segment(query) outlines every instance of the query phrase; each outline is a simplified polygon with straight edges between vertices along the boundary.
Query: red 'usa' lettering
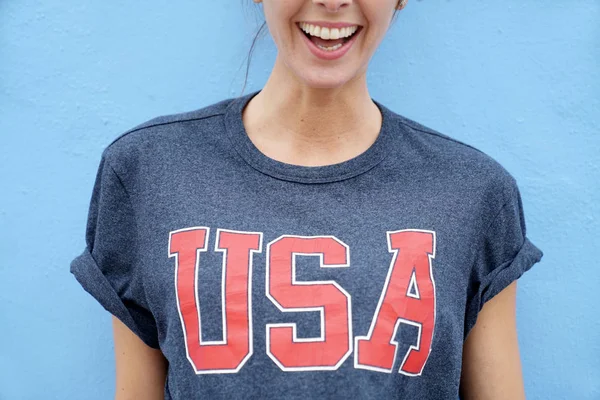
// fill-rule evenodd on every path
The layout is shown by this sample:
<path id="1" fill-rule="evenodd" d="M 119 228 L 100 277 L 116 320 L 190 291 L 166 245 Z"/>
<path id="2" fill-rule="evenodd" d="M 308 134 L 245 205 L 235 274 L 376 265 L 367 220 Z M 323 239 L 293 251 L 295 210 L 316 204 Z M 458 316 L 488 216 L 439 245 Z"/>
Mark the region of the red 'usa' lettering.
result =
<path id="1" fill-rule="evenodd" d="M 196 276 L 199 265 L 199 253 L 207 250 L 209 228 L 197 227 L 170 232 L 169 257 L 176 256 L 176 289 L 178 305 L 184 333 L 187 356 L 197 374 L 208 373 L 231 373 L 239 370 L 252 354 L 251 297 L 250 285 L 252 252 L 261 252 L 262 234 L 222 230 L 218 229 L 215 250 L 223 252 L 224 259 L 222 285 L 223 341 L 202 342 L 201 335 L 200 305 L 197 300 Z"/>
<path id="2" fill-rule="evenodd" d="M 435 324 L 436 296 L 431 260 L 435 257 L 435 231 L 408 229 L 387 233 L 388 249 L 393 256 L 367 336 L 358 336 L 352 342 L 352 315 L 350 294 L 335 281 L 296 281 L 296 256 L 319 256 L 321 268 L 350 268 L 350 248 L 334 236 L 301 236 L 283 235 L 268 244 L 265 278 L 266 296 L 283 312 L 320 311 L 320 337 L 298 339 L 295 323 L 271 323 L 266 325 L 266 352 L 279 368 L 288 371 L 335 370 L 355 351 L 354 368 L 391 373 L 397 357 L 402 357 L 398 370 L 402 374 L 413 376 L 421 374 L 430 354 Z M 171 231 L 169 237 L 168 255 L 175 258 L 175 290 L 188 360 L 197 374 L 238 372 L 252 355 L 253 347 L 251 288 L 253 254 L 262 252 L 262 233 L 217 229 L 215 251 L 223 253 L 222 301 L 223 339 L 219 341 L 202 341 L 201 313 L 197 293 L 197 279 L 201 252 L 206 252 L 210 229 L 206 227 L 194 227 Z M 394 338 L 401 323 L 418 327 L 416 343 L 405 354 L 397 355 L 398 345 Z"/>
<path id="3" fill-rule="evenodd" d="M 377 309 L 368 334 L 364 337 L 356 337 L 355 367 L 391 373 L 398 345 L 394 338 L 400 322 L 419 327 L 417 345 L 411 347 L 404 357 L 399 369 L 400 373 L 411 376 L 420 375 L 430 353 L 435 319 L 435 287 L 432 274 L 430 257 L 434 258 L 435 238 L 434 233 L 429 231 L 405 230 L 394 232 L 388 232 L 388 250 L 395 252 Z"/>
<path id="4" fill-rule="evenodd" d="M 351 302 L 350 295 L 334 281 L 310 282 L 295 282 L 295 255 L 311 255 L 320 257 L 322 268 L 348 267 L 348 247 L 338 240 L 331 237 L 313 237 L 283 236 L 269 243 L 268 250 L 266 276 L 266 294 L 282 312 L 310 311 L 319 311 L 321 315 L 320 338 L 298 338 L 296 332 L 296 324 L 291 323 L 267 324 L 267 355 L 283 370 L 336 370 L 351 353 L 352 338 L 350 317 Z"/>

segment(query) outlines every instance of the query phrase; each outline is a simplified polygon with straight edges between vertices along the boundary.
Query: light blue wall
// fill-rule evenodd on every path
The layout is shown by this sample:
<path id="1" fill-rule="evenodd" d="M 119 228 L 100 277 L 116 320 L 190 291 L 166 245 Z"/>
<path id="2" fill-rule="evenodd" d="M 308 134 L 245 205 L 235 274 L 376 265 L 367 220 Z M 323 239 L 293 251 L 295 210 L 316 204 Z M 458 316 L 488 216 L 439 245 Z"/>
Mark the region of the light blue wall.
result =
<path id="1" fill-rule="evenodd" d="M 69 272 L 69 261 L 83 249 L 85 222 L 93 181 L 102 148 L 123 131 L 154 116 L 194 109 L 239 93 L 244 75 L 242 64 L 258 22 L 254 12 L 239 1 L 111 2 L 0 0 L 0 310 L 0 399 L 110 399 L 113 393 L 114 373 L 110 317 L 76 282 Z M 518 296 L 518 327 L 528 399 L 600 399 L 600 267 L 596 253 L 600 245 L 600 189 L 600 4 L 599 0 L 410 1 L 371 63 L 369 81 L 372 96 L 402 114 L 480 148 L 501 162 L 517 179 L 521 186 L 530 239 L 545 251 L 544 259 L 520 280 Z M 248 91 L 261 87 L 269 73 L 276 52 L 268 35 L 256 50 Z"/>

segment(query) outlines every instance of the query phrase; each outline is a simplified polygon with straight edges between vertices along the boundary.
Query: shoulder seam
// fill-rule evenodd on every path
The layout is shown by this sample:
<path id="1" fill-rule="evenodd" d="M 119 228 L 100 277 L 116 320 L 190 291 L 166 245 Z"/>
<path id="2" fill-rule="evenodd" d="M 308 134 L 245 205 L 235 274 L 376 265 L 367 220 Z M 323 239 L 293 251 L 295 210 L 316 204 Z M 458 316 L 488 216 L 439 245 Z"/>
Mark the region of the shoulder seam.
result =
<path id="1" fill-rule="evenodd" d="M 146 129 L 155 127 L 160 126 L 183 122 L 188 122 L 201 120 L 211 118 L 216 116 L 225 115 L 221 111 L 220 113 L 212 114 L 206 116 L 200 117 L 183 119 L 179 119 L 172 121 L 151 124 L 146 126 L 141 126 L 137 128 L 132 128 L 126 131 L 109 143 L 106 147 L 110 147 L 119 140 L 132 133 Z"/>
<path id="2" fill-rule="evenodd" d="M 494 217 L 491 219 L 484 232 L 483 237 L 487 236 L 491 228 L 502 212 L 511 202 L 512 201 L 517 189 L 515 185 L 513 185 L 510 189 L 510 193 L 504 201 L 502 205 L 499 210 L 495 213 Z"/>
<path id="3" fill-rule="evenodd" d="M 413 126 L 410 124 L 406 122 L 401 119 L 400 123 L 408 127 L 417 131 L 429 134 L 437 137 L 443 139 L 453 142 L 457 144 L 465 146 L 477 151 L 478 152 L 487 155 L 486 153 L 485 153 L 481 150 L 469 144 L 460 141 L 454 138 L 450 137 L 443 136 L 440 134 L 434 131 L 430 130 L 426 130 Z"/>
<path id="4" fill-rule="evenodd" d="M 117 179 L 119 183 L 130 202 L 131 202 L 131 197 L 121 178 L 112 165 L 108 157 L 105 154 L 104 159 L 105 163 L 112 172 L 112 173 Z"/>
<path id="5" fill-rule="evenodd" d="M 499 217 L 502 212 L 510 203 L 513 199 L 513 197 L 518 189 L 517 190 L 516 181 L 514 183 L 510 190 L 509 196 L 504 200 L 502 205 L 486 225 L 482 235 L 481 236 L 482 240 L 486 240 L 488 234 L 494 224 Z M 472 258 L 473 260 L 471 264 L 471 269 L 472 271 L 479 258 L 475 245 L 474 247 L 473 254 Z M 511 259 L 502 262 L 498 265 L 501 265 L 505 263 Z"/>

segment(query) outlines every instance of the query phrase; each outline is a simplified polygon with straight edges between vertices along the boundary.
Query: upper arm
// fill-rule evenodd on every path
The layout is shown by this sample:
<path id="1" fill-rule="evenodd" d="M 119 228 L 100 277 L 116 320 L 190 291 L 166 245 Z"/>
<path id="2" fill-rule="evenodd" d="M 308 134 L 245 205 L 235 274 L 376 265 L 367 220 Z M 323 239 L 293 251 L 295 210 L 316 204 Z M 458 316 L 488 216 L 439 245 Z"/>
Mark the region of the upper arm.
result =
<path id="1" fill-rule="evenodd" d="M 463 352 L 463 364 L 461 376 L 460 395 L 462 399 L 492 400 L 499 399 L 512 399 L 516 400 L 525 399 L 524 389 L 518 345 L 516 326 L 516 280 L 497 295 L 485 303 L 473 328 L 470 332 L 465 342 Z"/>
<path id="2" fill-rule="evenodd" d="M 148 346 L 123 323 L 117 318 L 112 316 L 115 349 L 116 371 L 116 389 L 115 400 L 145 399 L 150 400 L 164 400 L 164 387 L 166 378 L 167 362 L 161 351 Z"/>

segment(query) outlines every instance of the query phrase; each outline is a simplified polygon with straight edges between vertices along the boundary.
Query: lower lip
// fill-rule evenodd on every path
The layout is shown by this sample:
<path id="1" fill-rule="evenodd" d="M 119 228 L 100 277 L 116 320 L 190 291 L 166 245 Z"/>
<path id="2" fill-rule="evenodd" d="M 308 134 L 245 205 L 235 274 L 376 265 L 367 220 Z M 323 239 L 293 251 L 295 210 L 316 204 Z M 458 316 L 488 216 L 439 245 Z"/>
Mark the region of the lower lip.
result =
<path id="1" fill-rule="evenodd" d="M 338 59 L 344 56 L 350 49 L 358 36 L 359 36 L 360 32 L 355 33 L 348 42 L 344 43 L 339 49 L 332 51 L 327 51 L 320 48 L 307 37 L 302 30 L 298 27 L 300 30 L 300 34 L 312 53 L 317 57 L 324 60 L 333 60 Z"/>

